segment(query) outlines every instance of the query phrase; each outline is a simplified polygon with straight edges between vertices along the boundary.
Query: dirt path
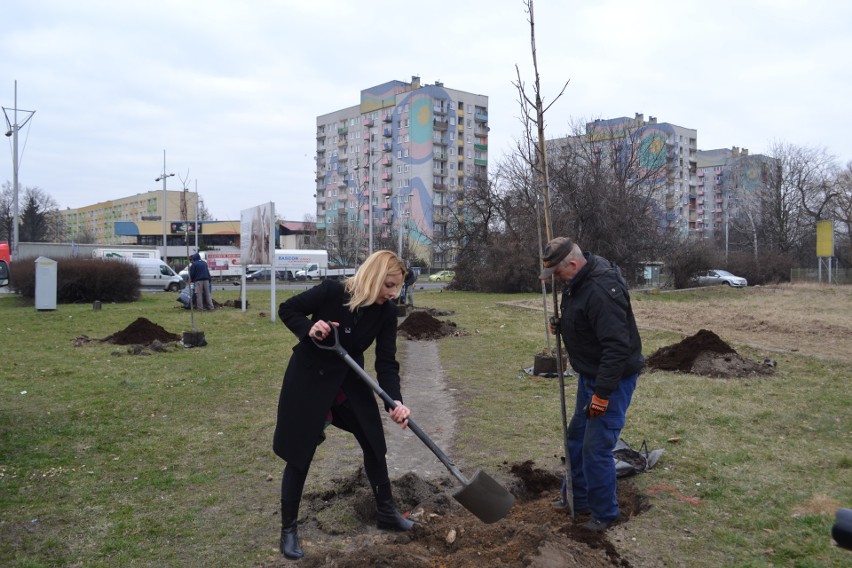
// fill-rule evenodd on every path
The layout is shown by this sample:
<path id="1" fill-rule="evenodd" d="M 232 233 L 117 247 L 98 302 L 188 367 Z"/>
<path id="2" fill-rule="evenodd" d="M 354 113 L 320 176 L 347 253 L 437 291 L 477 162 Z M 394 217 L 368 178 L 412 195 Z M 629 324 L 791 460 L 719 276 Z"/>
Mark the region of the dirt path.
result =
<path id="1" fill-rule="evenodd" d="M 437 341 L 427 341 L 399 340 L 398 347 L 402 373 L 402 391 L 405 403 L 411 409 L 413 418 L 439 448 L 449 454 L 455 429 L 456 413 L 453 397 L 446 383 L 440 360 Z M 402 430 L 385 415 L 385 429 L 388 448 L 388 463 L 391 480 L 409 472 L 413 472 L 426 481 L 449 475 L 446 468 L 419 438 L 409 429 Z"/>

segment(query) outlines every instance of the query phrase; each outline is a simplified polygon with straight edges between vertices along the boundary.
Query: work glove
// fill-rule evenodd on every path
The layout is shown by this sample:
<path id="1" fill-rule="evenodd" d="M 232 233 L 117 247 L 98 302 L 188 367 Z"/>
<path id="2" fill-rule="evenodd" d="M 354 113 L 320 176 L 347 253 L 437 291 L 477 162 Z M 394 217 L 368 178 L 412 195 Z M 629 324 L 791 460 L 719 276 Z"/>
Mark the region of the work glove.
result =
<path id="1" fill-rule="evenodd" d="M 592 400 L 584 409 L 589 418 L 596 417 L 605 415 L 608 405 L 608 399 L 598 397 L 596 394 L 593 394 Z"/>
<path id="2" fill-rule="evenodd" d="M 549 318 L 549 323 L 550 333 L 555 336 L 559 335 L 559 329 L 560 319 L 554 315 Z"/>

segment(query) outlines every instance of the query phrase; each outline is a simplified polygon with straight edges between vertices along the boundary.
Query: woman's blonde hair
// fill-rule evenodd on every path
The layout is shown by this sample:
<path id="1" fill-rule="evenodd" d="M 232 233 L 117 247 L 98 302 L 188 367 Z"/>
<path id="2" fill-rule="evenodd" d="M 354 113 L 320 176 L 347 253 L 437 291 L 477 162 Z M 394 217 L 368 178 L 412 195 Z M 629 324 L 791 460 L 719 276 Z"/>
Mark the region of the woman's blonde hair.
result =
<path id="1" fill-rule="evenodd" d="M 346 305 L 352 312 L 361 307 L 374 304 L 381 293 L 384 282 L 387 276 L 400 274 L 404 280 L 406 270 L 405 263 L 393 251 L 385 250 L 380 250 L 369 256 L 357 271 L 355 275 L 346 280 L 345 287 L 350 296 L 350 300 Z M 397 289 L 396 296 L 398 297 L 401 290 L 402 279 Z"/>

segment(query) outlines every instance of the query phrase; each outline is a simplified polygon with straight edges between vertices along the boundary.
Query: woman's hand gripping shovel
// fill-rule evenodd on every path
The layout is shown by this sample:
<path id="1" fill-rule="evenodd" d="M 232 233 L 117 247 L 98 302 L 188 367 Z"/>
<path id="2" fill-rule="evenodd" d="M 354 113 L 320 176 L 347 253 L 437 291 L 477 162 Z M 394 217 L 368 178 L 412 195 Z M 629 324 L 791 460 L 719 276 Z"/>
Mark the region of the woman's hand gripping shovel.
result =
<path id="1" fill-rule="evenodd" d="M 472 478 L 468 479 L 462 473 L 446 455 L 409 416 L 407 425 L 438 458 L 443 464 L 463 485 L 453 496 L 459 503 L 485 523 L 493 523 L 506 516 L 514 503 L 514 496 L 483 471 L 477 469 Z M 340 344 L 336 326 L 328 322 L 334 337 L 334 343 L 329 345 L 328 340 L 321 342 L 312 337 L 313 342 L 320 348 L 333 351 L 345 361 L 372 389 L 389 407 L 394 409 L 397 405 L 372 377 L 365 372 Z"/>

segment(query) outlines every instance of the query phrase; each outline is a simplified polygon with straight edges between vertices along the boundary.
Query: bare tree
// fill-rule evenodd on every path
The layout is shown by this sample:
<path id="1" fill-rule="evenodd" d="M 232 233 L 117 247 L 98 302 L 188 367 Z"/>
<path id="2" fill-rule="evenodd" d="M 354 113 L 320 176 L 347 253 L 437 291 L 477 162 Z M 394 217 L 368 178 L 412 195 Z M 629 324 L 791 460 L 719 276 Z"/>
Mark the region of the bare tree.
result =
<path id="1" fill-rule="evenodd" d="M 26 187 L 20 197 L 19 226 L 19 241 L 24 242 L 60 242 L 64 239 L 66 232 L 66 225 L 55 200 L 43 190 L 37 187 Z M 11 240 L 13 229 L 12 208 L 13 195 L 11 183 L 5 182 L 0 197 L 0 240 Z"/>

